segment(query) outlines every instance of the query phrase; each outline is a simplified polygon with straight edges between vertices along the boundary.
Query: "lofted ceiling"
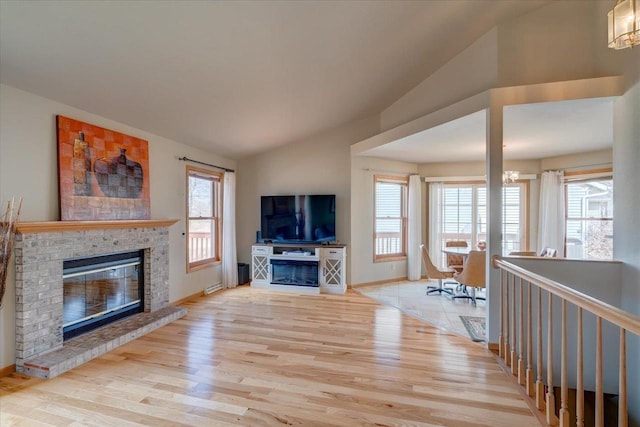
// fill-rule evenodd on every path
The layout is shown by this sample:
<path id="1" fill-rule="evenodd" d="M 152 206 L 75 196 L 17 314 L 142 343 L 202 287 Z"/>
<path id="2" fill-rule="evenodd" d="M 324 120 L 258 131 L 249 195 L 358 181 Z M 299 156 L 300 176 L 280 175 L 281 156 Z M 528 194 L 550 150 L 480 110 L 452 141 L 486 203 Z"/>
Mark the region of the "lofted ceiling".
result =
<path id="1" fill-rule="evenodd" d="M 508 106 L 504 108 L 503 120 L 504 160 L 539 159 L 611 148 L 613 144 L 613 118 L 614 98 L 609 97 Z M 359 153 L 359 155 L 394 159 L 414 163 L 485 161 L 486 119 L 486 112 L 482 110 L 461 118 L 414 134 L 387 144 Z"/>
<path id="2" fill-rule="evenodd" d="M 325 1 L 0 1 L 0 82 L 175 140 L 236 159 L 300 140 L 363 117 L 377 114 L 501 21 L 523 14 L 545 4 L 550 0 Z"/>

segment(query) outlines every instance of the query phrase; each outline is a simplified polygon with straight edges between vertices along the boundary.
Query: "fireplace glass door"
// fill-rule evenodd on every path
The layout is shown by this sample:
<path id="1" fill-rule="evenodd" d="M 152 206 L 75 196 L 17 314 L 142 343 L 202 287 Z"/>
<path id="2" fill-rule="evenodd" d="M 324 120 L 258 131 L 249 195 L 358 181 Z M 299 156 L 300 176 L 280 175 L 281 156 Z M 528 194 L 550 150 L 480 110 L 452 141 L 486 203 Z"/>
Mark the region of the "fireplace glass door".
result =
<path id="1" fill-rule="evenodd" d="M 303 286 L 315 287 L 319 287 L 318 276 L 318 261 L 312 261 L 286 260 L 275 259 L 271 259 L 272 275 L 271 283 L 275 284 Z"/>
<path id="2" fill-rule="evenodd" d="M 64 286 L 63 307 L 63 327 L 64 339 L 70 338 L 121 318 L 143 311 L 143 295 L 142 250 L 123 254 L 119 254 L 74 260 L 64 262 L 63 282 Z"/>

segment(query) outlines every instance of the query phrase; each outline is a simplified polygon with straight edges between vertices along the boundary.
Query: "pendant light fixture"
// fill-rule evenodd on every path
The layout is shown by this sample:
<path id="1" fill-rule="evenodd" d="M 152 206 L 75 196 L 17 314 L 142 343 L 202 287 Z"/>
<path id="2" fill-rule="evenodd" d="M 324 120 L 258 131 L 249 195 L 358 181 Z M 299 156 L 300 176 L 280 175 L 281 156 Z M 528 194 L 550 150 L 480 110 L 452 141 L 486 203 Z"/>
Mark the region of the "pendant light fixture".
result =
<path id="1" fill-rule="evenodd" d="M 615 6 L 608 14 L 608 47 L 618 50 L 634 46 L 640 44 L 640 0 L 617 0 Z"/>

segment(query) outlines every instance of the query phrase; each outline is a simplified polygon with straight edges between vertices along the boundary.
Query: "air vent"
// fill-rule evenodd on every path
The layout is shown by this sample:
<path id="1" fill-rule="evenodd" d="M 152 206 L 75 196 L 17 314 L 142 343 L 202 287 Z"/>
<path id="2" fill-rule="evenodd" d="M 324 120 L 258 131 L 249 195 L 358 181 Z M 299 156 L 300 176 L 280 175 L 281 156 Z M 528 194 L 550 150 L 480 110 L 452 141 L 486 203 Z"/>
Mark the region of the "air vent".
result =
<path id="1" fill-rule="evenodd" d="M 220 282 L 215 284 L 214 284 L 207 287 L 204 291 L 205 295 L 208 295 L 215 292 L 222 290 L 223 288 L 222 284 Z"/>

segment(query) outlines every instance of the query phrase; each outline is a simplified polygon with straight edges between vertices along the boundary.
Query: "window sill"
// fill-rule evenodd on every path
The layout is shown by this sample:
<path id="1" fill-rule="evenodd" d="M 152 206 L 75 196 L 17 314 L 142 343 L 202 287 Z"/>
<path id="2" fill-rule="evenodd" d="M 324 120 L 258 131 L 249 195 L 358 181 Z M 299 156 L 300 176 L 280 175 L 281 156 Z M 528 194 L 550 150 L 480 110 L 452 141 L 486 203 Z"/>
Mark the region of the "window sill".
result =
<path id="1" fill-rule="evenodd" d="M 221 261 L 220 260 L 216 260 L 214 261 L 209 261 L 196 264 L 188 264 L 187 267 L 187 273 L 190 273 L 201 270 L 217 266 L 217 265 L 221 265 Z"/>

